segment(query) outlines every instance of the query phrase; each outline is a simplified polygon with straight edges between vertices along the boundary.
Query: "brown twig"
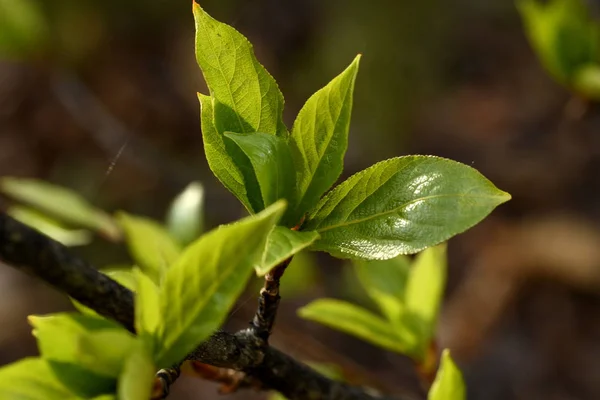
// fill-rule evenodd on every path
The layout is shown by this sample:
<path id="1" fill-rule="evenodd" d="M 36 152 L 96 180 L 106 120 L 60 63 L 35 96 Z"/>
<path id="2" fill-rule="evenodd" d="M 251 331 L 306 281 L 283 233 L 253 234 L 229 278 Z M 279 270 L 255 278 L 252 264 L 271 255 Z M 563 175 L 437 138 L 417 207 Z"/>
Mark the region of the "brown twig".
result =
<path id="1" fill-rule="evenodd" d="M 99 272 L 87 263 L 70 254 L 66 247 L 46 236 L 0 212 L 0 260 L 14 267 L 37 277 L 96 311 L 100 314 L 121 323 L 124 327 L 133 332 L 134 320 L 133 296 L 132 292 Z M 385 399 L 360 388 L 332 380 L 274 348 L 264 345 L 264 342 L 249 329 L 233 334 L 221 331 L 217 331 L 188 355 L 187 359 L 197 361 L 217 367 L 221 367 L 241 371 L 264 387 L 278 391 L 288 399 L 309 400 L 325 399 L 332 400 L 362 400 Z"/>
<path id="2" fill-rule="evenodd" d="M 265 276 L 264 285 L 260 292 L 258 307 L 257 311 L 251 323 L 251 330 L 254 335 L 263 341 L 264 345 L 268 345 L 268 340 L 275 322 L 277 312 L 280 300 L 279 290 L 280 284 L 280 279 L 293 258 L 289 258 L 284 261 L 269 271 Z"/>

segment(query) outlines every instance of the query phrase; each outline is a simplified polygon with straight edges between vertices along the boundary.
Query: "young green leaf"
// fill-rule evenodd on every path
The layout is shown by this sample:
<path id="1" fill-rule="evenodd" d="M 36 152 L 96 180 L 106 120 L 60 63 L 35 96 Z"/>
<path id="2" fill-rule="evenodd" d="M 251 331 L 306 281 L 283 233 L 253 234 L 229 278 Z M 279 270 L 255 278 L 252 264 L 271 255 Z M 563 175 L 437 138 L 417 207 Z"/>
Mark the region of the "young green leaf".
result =
<path id="1" fill-rule="evenodd" d="M 405 304 L 406 309 L 403 318 L 402 326 L 412 330 L 419 339 L 419 347 L 416 352 L 421 358 L 425 356 L 435 329 L 446 280 L 446 244 L 429 248 L 420 253 L 412 265 L 406 287 Z"/>
<path id="2" fill-rule="evenodd" d="M 224 136 L 235 146 L 239 148 L 238 156 L 234 160 L 242 173 L 249 199 L 255 211 L 259 211 L 280 199 L 287 199 L 289 207 L 294 204 L 295 172 L 288 144 L 286 139 L 265 133 L 240 134 L 227 132 Z M 235 153 L 230 152 L 233 156 Z"/>
<path id="3" fill-rule="evenodd" d="M 445 349 L 442 354 L 441 364 L 434 381 L 428 394 L 428 400 L 466 400 L 466 393 L 465 386 L 461 372 L 451 358 L 449 350 Z"/>
<path id="4" fill-rule="evenodd" d="M 120 229 L 113 219 L 103 211 L 93 206 L 77 193 L 59 186 L 33 179 L 26 179 L 10 177 L 2 177 L 0 181 L 0 191 L 14 199 L 42 212 L 75 228 L 85 228 L 99 232 L 109 240 L 118 241 L 121 237 Z"/>
<path id="5" fill-rule="evenodd" d="M 379 261 L 371 261 L 355 260 L 354 263 L 356 274 L 360 282 L 368 294 L 377 304 L 381 311 L 391 323 L 398 323 L 404 310 L 404 296 L 407 282 L 410 271 L 410 259 L 405 256 L 401 255 L 389 260 Z"/>
<path id="6" fill-rule="evenodd" d="M 150 337 L 153 337 L 159 324 L 161 318 L 160 314 L 159 293 L 159 289 L 151 279 L 136 268 L 135 273 L 137 280 L 137 287 L 135 299 L 135 328 L 138 335 L 146 334 Z"/>
<path id="7" fill-rule="evenodd" d="M 256 266 L 256 271 L 259 276 L 263 276 L 267 273 L 275 266 L 299 252 L 303 249 L 311 245 L 314 241 L 318 239 L 319 234 L 313 231 L 301 232 L 296 231 L 280 226 L 276 226 L 269 235 L 261 264 Z"/>
<path id="8" fill-rule="evenodd" d="M 340 258 L 389 259 L 401 254 L 415 253 L 427 247 L 440 243 L 478 223 L 498 205 L 510 199 L 510 195 L 498 189 L 475 169 L 448 159 L 428 156 L 405 156 L 380 162 L 367 169 L 352 176 L 323 198 L 309 216 L 302 230 L 316 230 L 322 237 L 312 245 L 312 249 L 326 251 Z"/>
<path id="9" fill-rule="evenodd" d="M 141 268 L 154 282 L 158 284 L 163 274 L 177 258 L 182 251 L 179 245 L 160 224 L 148 218 L 138 217 L 121 212 L 117 214 L 117 218 L 124 230 L 129 250 L 135 261 L 137 266 Z"/>
<path id="10" fill-rule="evenodd" d="M 70 392 L 54 375 L 52 370 L 47 361 L 40 358 L 27 358 L 5 366 L 0 367 L 0 399 L 46 400 L 74 400 L 79 397 Z"/>
<path id="11" fill-rule="evenodd" d="M 135 339 L 132 335 L 114 322 L 101 318 L 81 314 L 69 313 L 62 313 L 43 317 L 29 316 L 30 322 L 34 328 L 34 334 L 38 341 L 38 345 L 42 358 L 47 360 L 55 376 L 70 390 L 80 396 L 87 398 L 113 392 L 116 384 L 116 378 L 120 371 L 124 359 Z"/>
<path id="12" fill-rule="evenodd" d="M 68 363 L 80 366 L 92 372 L 109 377 L 117 377 L 123 362 L 124 356 L 128 351 L 134 340 L 132 335 L 114 322 L 101 318 L 72 313 L 62 313 L 48 316 L 30 316 L 29 320 L 34 329 L 34 334 L 37 339 L 40 352 L 44 359 Z"/>
<path id="13" fill-rule="evenodd" d="M 59 242 L 66 246 L 76 246 L 89 244 L 92 240 L 92 235 L 90 231 L 81 229 L 76 230 L 67 228 L 62 224 L 46 215 L 35 210 L 27 207 L 17 205 L 11 207 L 6 211 L 8 215 L 33 228 Z"/>
<path id="14" fill-rule="evenodd" d="M 347 149 L 350 120 L 353 101 L 353 91 L 360 58 L 359 54 L 347 69 L 335 78 L 327 85 L 311 96 L 299 113 L 294 123 L 290 143 L 293 158 L 297 174 L 298 206 L 295 215 L 299 219 L 307 211 L 313 208 L 320 198 L 335 182 L 342 172 L 344 155 Z"/>
<path id="15" fill-rule="evenodd" d="M 206 158 L 209 166 L 211 170 L 218 179 L 231 193 L 235 195 L 249 212 L 253 212 L 253 208 L 250 202 L 242 173 L 227 150 L 223 135 L 217 131 L 214 122 L 213 113 L 215 100 L 211 97 L 198 93 L 198 97 L 201 107 L 201 124 L 202 134 Z"/>
<path id="16" fill-rule="evenodd" d="M 193 182 L 188 185 L 173 201 L 167 213 L 166 224 L 170 236 L 177 240 L 180 245 L 185 246 L 201 235 L 204 228 L 204 188 L 200 182 Z"/>
<path id="17" fill-rule="evenodd" d="M 256 264 L 260 262 L 268 235 L 285 210 L 285 202 L 280 201 L 261 212 L 236 223 L 218 228 L 204 235 L 189 246 L 165 275 L 160 295 L 161 324 L 159 328 L 159 343 L 161 347 L 157 361 L 158 367 L 166 367 L 180 361 L 201 342 L 219 327 L 237 298 L 243 290 Z"/>
<path id="18" fill-rule="evenodd" d="M 587 64 L 600 61 L 599 45 L 600 29 L 598 23 L 591 18 L 590 13 L 582 0 L 552 0 L 544 3 L 537 0 L 518 0 L 517 7 L 523 19 L 529 39 L 545 67 L 559 82 L 570 85 L 573 81 L 578 70 Z"/>
<path id="19" fill-rule="evenodd" d="M 241 133 L 264 132 L 287 137 L 287 131 L 282 120 L 284 100 L 275 80 L 257 60 L 253 52 L 252 46 L 246 38 L 233 28 L 210 17 L 198 4 L 194 3 L 193 8 L 196 30 L 195 44 L 196 48 L 196 58 L 209 88 L 211 96 L 215 99 L 214 120 L 217 131 L 222 134 L 227 131 Z"/>
<path id="20" fill-rule="evenodd" d="M 119 400 L 131 400 L 150 399 L 156 370 L 154 366 L 150 355 L 142 342 L 138 341 L 125 361 L 118 383 L 117 390 Z"/>
<path id="21" fill-rule="evenodd" d="M 364 309 L 353 304 L 338 300 L 325 298 L 314 301 L 298 310 L 298 315 L 303 318 L 318 322 L 334 329 L 342 331 L 378 346 L 392 351 L 401 352 L 406 352 L 413 347 L 414 338 L 396 332 L 394 327 L 384 319 Z"/>

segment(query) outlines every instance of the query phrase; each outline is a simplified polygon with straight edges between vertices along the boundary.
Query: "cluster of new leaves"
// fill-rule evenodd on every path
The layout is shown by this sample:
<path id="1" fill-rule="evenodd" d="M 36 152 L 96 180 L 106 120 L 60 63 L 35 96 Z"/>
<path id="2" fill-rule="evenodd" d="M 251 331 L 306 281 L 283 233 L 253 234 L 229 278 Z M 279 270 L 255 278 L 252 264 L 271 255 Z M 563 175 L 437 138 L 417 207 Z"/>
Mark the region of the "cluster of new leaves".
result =
<path id="1" fill-rule="evenodd" d="M 420 253 L 413 262 L 407 257 L 402 255 L 386 261 L 354 261 L 355 272 L 362 286 L 379 310 L 378 314 L 348 302 L 335 299 L 319 299 L 300 309 L 298 314 L 304 318 L 315 321 L 355 336 L 382 348 L 407 355 L 417 363 L 424 374 L 430 375 L 438 362 L 433 358 L 436 348 L 434 341 L 435 328 L 446 279 L 446 245 L 439 245 L 428 249 Z M 429 400 L 447 399 L 460 400 L 465 398 L 465 389 L 460 372 L 453 363 L 445 349 L 436 380 L 429 393 Z"/>
<path id="2" fill-rule="evenodd" d="M 123 234 L 136 266 L 128 268 L 109 268 L 103 273 L 136 292 L 135 317 L 136 336 L 75 302 L 81 313 L 66 313 L 30 317 L 40 352 L 40 357 L 26 359 L 0 369 L 0 398 L 55 399 L 149 399 L 156 370 L 176 364 L 218 328 L 245 287 L 256 266 L 262 259 L 268 236 L 283 213 L 286 204 L 277 202 L 259 213 L 230 225 L 220 227 L 198 238 L 201 229 L 202 188 L 192 183 L 173 203 L 168 214 L 166 227 L 151 219 L 119 213 L 113 218 L 88 203 L 74 192 L 42 182 L 4 177 L 0 182 L 0 190 L 25 204 L 10 207 L 9 213 L 60 240 L 71 238 L 73 234 L 87 228 L 106 236 L 106 232 L 114 233 L 109 238 L 115 240 Z"/>
<path id="3" fill-rule="evenodd" d="M 331 190 L 343 170 L 343 159 L 347 148 L 354 84 L 361 56 L 356 57 L 347 69 L 308 99 L 298 115 L 290 133 L 282 121 L 283 97 L 274 79 L 256 59 L 247 39 L 231 27 L 213 19 L 195 3 L 194 12 L 196 24 L 196 56 L 210 91 L 210 96 L 200 94 L 201 120 L 206 156 L 213 173 L 242 203 L 251 213 L 257 212 L 278 199 L 286 199 L 289 206 L 280 223 L 286 228 L 299 228 L 293 231 L 276 230 L 269 247 L 278 246 L 261 267 L 264 272 L 302 247 L 329 252 L 336 257 L 367 259 L 389 259 L 401 254 L 415 253 L 427 247 L 438 244 L 476 224 L 497 206 L 510 198 L 475 170 L 465 165 L 442 158 L 426 156 L 399 157 L 380 162 L 354 175 Z"/>
<path id="4" fill-rule="evenodd" d="M 537 0 L 518 0 L 517 4 L 524 23 L 529 40 L 545 68 L 559 82 L 575 92 L 592 100 L 600 100 L 600 23 L 590 15 L 590 11 L 583 0 L 551 0 L 544 2 Z"/>
<path id="5" fill-rule="evenodd" d="M 339 328 L 394 351 L 405 353 L 423 362 L 432 338 L 444 280 L 443 247 L 436 247 L 420 255 L 410 269 L 401 254 L 411 254 L 436 245 L 478 223 L 496 207 L 510 198 L 474 169 L 451 160 L 428 156 L 398 157 L 380 162 L 333 187 L 341 174 L 347 146 L 355 78 L 358 71 L 360 55 L 342 73 L 308 99 L 289 132 L 282 119 L 284 99 L 274 79 L 256 59 L 248 40 L 230 26 L 216 21 L 194 3 L 197 59 L 211 94 L 199 95 L 203 141 L 209 165 L 216 176 L 240 201 L 253 216 L 201 235 L 201 189 L 194 185 L 177 199 L 168 215 L 167 227 L 149 219 L 118 213 L 115 219 L 69 191 L 39 182 L 6 178 L 0 182 L 1 190 L 26 206 L 12 207 L 10 214 L 67 243 L 87 243 L 91 230 L 114 242 L 124 237 L 136 265 L 130 270 L 107 271 L 109 276 L 136 291 L 135 336 L 78 304 L 83 314 L 62 314 L 31 318 L 42 356 L 0 369 L 0 389 L 0 394 L 22 394 L 32 399 L 77 398 L 148 398 L 154 371 L 177 363 L 220 326 L 254 269 L 260 276 L 304 249 L 327 252 L 337 257 L 357 259 L 356 268 L 367 291 L 380 307 L 382 316 L 375 315 L 350 304 L 324 299 L 303 308 L 302 315 Z M 465 396 L 460 374 L 445 351 L 437 379 L 430 393 L 432 399 L 461 399 Z M 389 260 L 380 265 L 371 260 Z"/>

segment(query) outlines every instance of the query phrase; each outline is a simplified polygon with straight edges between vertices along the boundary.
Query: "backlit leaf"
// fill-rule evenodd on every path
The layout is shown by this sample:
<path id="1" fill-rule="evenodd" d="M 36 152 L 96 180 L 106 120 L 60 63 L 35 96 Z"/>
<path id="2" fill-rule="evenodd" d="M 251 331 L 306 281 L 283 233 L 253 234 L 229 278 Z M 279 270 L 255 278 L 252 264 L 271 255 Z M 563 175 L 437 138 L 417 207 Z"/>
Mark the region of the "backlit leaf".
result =
<path id="1" fill-rule="evenodd" d="M 74 400 L 79 397 L 70 392 L 54 375 L 52 370 L 47 361 L 40 358 L 26 358 L 11 364 L 0 367 L 0 399 L 27 400 Z"/>
<path id="2" fill-rule="evenodd" d="M 135 400 L 150 399 L 156 370 L 153 364 L 151 356 L 141 342 L 137 342 L 125 361 L 118 383 L 117 390 L 119 400 Z"/>
<path id="3" fill-rule="evenodd" d="M 283 97 L 274 79 L 256 59 L 251 43 L 241 34 L 233 28 L 212 18 L 195 2 L 193 8 L 196 30 L 196 57 L 212 96 L 215 100 L 214 119 L 217 130 L 221 134 L 227 131 L 241 133 L 263 132 L 287 137 L 287 131 L 282 121 L 282 115 L 284 103 Z"/>
<path id="4" fill-rule="evenodd" d="M 108 239 L 116 241 L 120 239 L 121 235 L 120 229 L 113 219 L 103 211 L 93 206 L 77 193 L 68 189 L 42 181 L 31 179 L 8 177 L 2 177 L 0 181 L 0 191 L 8 196 L 58 220 L 74 228 L 86 228 L 100 233 Z"/>
<path id="5" fill-rule="evenodd" d="M 342 172 L 343 166 L 343 160 L 348 144 L 348 135 L 353 99 L 354 82 L 357 74 L 360 57 L 359 54 L 347 69 L 335 78 L 327 85 L 311 96 L 299 113 L 294 123 L 290 143 L 297 173 L 298 201 L 296 218 L 300 219 L 303 213 L 313 208 L 320 198 L 335 182 Z"/>
<path id="6" fill-rule="evenodd" d="M 446 279 L 446 245 L 444 244 L 426 249 L 417 256 L 411 267 L 406 287 L 405 304 L 406 309 L 403 318 L 402 326 L 412 330 L 419 339 L 419 348 L 416 353 L 423 357 L 430 345 L 431 339 L 434 335 L 438 315 L 443 295 Z"/>
<path id="7" fill-rule="evenodd" d="M 157 361 L 158 367 L 168 367 L 181 360 L 220 326 L 251 276 L 255 265 L 259 263 L 265 248 L 268 235 L 285 210 L 285 202 L 280 201 L 261 212 L 233 224 L 220 227 L 204 235 L 189 246 L 165 275 L 160 295 L 162 323 L 159 329 L 159 343 L 161 347 Z"/>
<path id="8" fill-rule="evenodd" d="M 408 348 L 412 347 L 413 338 L 400 336 L 395 330 L 394 326 L 382 318 L 364 309 L 353 304 L 338 300 L 325 298 L 314 301 L 297 311 L 300 317 L 321 323 L 334 329 L 342 331 L 378 346 L 392 351 L 401 352 L 405 352 Z"/>
<path id="9" fill-rule="evenodd" d="M 267 245 L 264 252 L 261 264 L 256 266 L 256 271 L 259 276 L 265 275 L 275 266 L 299 252 L 303 249 L 311 245 L 319 237 L 318 233 L 312 231 L 302 232 L 294 231 L 286 227 L 276 226 L 270 234 L 267 241 Z"/>
<path id="10" fill-rule="evenodd" d="M 358 260 L 354 261 L 355 270 L 360 282 L 373 301 L 375 301 L 384 315 L 392 322 L 399 322 L 404 309 L 404 297 L 407 280 L 411 270 L 410 259 L 405 256 L 401 255 L 389 260 L 379 261 L 370 261 Z"/>
<path id="11" fill-rule="evenodd" d="M 185 246 L 198 237 L 203 232 L 204 226 L 204 188 L 200 182 L 193 182 L 186 187 L 173 201 L 168 211 L 166 224 L 170 236 L 177 240 L 180 245 Z"/>
<path id="12" fill-rule="evenodd" d="M 92 235 L 90 231 L 81 229 L 76 230 L 67 228 L 62 224 L 46 215 L 35 210 L 24 206 L 17 205 L 11 207 L 7 210 L 7 214 L 19 221 L 33 228 L 59 242 L 66 246 L 76 246 L 88 244 L 92 241 Z"/>
<path id="13" fill-rule="evenodd" d="M 433 384 L 432 385 L 428 395 L 428 400 L 466 400 L 466 391 L 464 381 L 461 372 L 451 358 L 449 350 L 445 349 L 442 354 L 441 364 Z"/>
<path id="14" fill-rule="evenodd" d="M 127 244 L 130 252 L 137 266 L 141 268 L 143 272 L 152 278 L 155 283 L 159 283 L 162 275 L 177 258 L 181 251 L 181 247 L 160 224 L 150 219 L 136 216 L 120 212 L 117 217 L 124 230 Z"/>

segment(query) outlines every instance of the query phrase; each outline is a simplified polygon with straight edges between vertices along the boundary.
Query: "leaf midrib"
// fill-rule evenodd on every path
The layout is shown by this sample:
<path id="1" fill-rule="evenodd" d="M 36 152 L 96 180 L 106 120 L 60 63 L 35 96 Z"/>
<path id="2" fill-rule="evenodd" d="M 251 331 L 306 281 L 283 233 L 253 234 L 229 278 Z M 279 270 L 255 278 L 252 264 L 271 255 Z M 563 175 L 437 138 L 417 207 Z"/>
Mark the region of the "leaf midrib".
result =
<path id="1" fill-rule="evenodd" d="M 332 133 L 329 137 L 326 145 L 322 154 L 318 154 L 318 161 L 315 168 L 310 173 L 308 183 L 304 189 L 304 192 L 298 202 L 298 204 L 302 204 L 304 201 L 314 180 L 316 173 L 319 168 L 333 138 L 337 125 L 339 121 L 344 108 L 345 102 L 348 96 L 348 92 L 350 91 L 350 84 L 345 90 L 341 104 L 342 104 L 333 124 L 333 128 Z M 316 126 L 316 114 L 318 110 L 318 104 L 315 104 L 314 111 L 315 109 L 315 122 L 311 125 L 313 125 L 313 135 L 312 139 L 315 140 Z M 330 103 L 331 88 L 327 88 L 327 102 Z M 301 135 L 302 138 L 305 135 Z M 308 158 L 307 160 L 307 166 L 308 164 Z"/>
<path id="2" fill-rule="evenodd" d="M 487 199 L 503 197 L 498 195 L 479 195 L 449 194 L 444 194 L 442 195 L 432 195 L 414 199 L 390 210 L 374 214 L 367 217 L 350 221 L 346 221 L 337 224 L 331 225 L 321 229 L 317 228 L 317 232 L 322 233 L 334 229 L 361 223 L 373 219 L 395 213 L 408 206 L 416 202 L 428 200 L 436 198 L 451 197 L 465 197 Z M 365 198 L 355 209 L 364 203 L 369 198 Z"/>

